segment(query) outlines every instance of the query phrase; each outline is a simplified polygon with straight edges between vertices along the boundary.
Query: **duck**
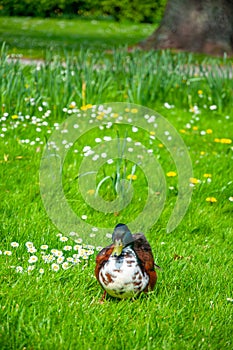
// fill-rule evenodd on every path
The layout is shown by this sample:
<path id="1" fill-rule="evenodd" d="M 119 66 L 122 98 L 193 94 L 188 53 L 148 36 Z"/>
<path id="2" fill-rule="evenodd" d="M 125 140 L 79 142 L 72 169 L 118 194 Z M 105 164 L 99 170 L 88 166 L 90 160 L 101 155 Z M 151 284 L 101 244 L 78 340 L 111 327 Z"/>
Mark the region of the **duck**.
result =
<path id="1" fill-rule="evenodd" d="M 157 274 L 155 270 L 161 268 L 155 264 L 151 247 L 143 233 L 132 234 L 130 230 L 126 224 L 120 223 L 115 226 L 112 235 L 112 244 L 102 249 L 96 257 L 95 274 L 96 279 L 104 290 L 104 293 L 101 300 L 103 301 L 107 294 L 114 298 L 123 299 L 132 298 L 142 293 L 147 293 L 154 289 L 157 279 Z"/>

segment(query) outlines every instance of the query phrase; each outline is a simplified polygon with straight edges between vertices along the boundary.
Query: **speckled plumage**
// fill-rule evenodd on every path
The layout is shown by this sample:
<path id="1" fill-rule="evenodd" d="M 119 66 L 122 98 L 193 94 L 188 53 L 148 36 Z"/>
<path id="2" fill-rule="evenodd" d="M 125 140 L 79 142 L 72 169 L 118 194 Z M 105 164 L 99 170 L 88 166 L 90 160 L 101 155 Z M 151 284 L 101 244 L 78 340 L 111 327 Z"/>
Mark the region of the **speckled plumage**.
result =
<path id="1" fill-rule="evenodd" d="M 97 256 L 96 259 L 95 275 L 100 284 L 105 291 L 104 295 L 105 297 L 106 292 L 110 295 L 114 297 L 123 299 L 132 297 L 142 292 L 148 292 L 149 290 L 153 290 L 157 279 L 157 275 L 155 271 L 156 266 L 159 268 L 154 262 L 153 254 L 150 246 L 144 235 L 140 233 L 131 235 L 132 241 L 124 246 L 120 255 L 119 256 L 113 255 L 114 248 L 115 244 L 114 243 L 101 250 Z"/>
<path id="2" fill-rule="evenodd" d="M 123 248 L 122 254 L 118 257 L 114 256 L 110 256 L 106 262 L 101 269 L 99 275 L 99 281 L 101 285 L 106 291 L 110 295 L 114 297 L 121 298 L 125 298 L 132 297 L 136 294 L 144 290 L 149 282 L 149 276 L 145 273 L 143 273 L 139 264 L 137 257 L 135 253 L 130 247 Z"/>

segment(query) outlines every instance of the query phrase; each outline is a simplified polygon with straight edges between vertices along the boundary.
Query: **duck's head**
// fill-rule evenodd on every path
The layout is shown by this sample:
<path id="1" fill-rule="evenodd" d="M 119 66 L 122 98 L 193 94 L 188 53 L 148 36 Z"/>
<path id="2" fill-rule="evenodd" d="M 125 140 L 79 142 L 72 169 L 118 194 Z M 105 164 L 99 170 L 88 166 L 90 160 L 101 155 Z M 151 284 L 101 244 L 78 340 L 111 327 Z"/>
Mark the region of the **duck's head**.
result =
<path id="1" fill-rule="evenodd" d="M 128 245 L 133 242 L 133 237 L 127 225 L 121 223 L 117 225 L 116 226 L 112 235 L 112 239 L 114 246 L 114 247 L 113 251 L 111 255 L 114 256 L 119 256 L 121 253 L 124 247 Z"/>

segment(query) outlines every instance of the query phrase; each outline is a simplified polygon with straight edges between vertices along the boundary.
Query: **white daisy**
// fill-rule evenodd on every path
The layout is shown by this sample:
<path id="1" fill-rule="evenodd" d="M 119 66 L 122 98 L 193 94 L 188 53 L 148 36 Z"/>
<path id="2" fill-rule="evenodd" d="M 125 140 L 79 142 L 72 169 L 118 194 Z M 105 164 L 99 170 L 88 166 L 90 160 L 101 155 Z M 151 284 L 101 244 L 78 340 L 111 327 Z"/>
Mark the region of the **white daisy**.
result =
<path id="1" fill-rule="evenodd" d="M 11 242 L 11 246 L 15 248 L 17 248 L 19 245 L 19 243 L 15 242 Z"/>
<path id="2" fill-rule="evenodd" d="M 68 257 L 67 260 L 67 262 L 73 262 L 74 259 L 72 257 Z"/>
<path id="3" fill-rule="evenodd" d="M 31 247 L 30 249 L 29 247 L 27 251 L 30 253 L 34 253 L 38 251 L 37 250 L 35 247 Z"/>
<path id="4" fill-rule="evenodd" d="M 35 266 L 33 265 L 29 266 L 28 265 L 27 272 L 29 273 L 35 269 Z"/>
<path id="5" fill-rule="evenodd" d="M 64 262 L 62 265 L 62 268 L 65 270 L 69 268 L 69 263 L 68 262 Z"/>
<path id="6" fill-rule="evenodd" d="M 72 250 L 72 246 L 67 245 L 63 247 L 63 249 L 64 251 L 68 251 Z"/>
<path id="7" fill-rule="evenodd" d="M 58 271 L 60 267 L 59 266 L 58 264 L 54 263 L 51 265 L 51 269 L 56 272 Z"/>
<path id="8" fill-rule="evenodd" d="M 12 252 L 7 250 L 8 251 L 4 251 L 4 255 L 6 255 L 11 256 L 12 254 Z"/>
<path id="9" fill-rule="evenodd" d="M 25 245 L 28 249 L 34 247 L 34 244 L 31 242 L 26 242 Z"/>
<path id="10" fill-rule="evenodd" d="M 38 261 L 38 257 L 34 255 L 33 255 L 29 258 L 28 262 L 30 263 L 34 263 Z"/>
<path id="11" fill-rule="evenodd" d="M 17 274 L 18 273 L 22 273 L 23 271 L 23 267 L 21 266 L 17 266 L 16 269 Z"/>
<path id="12" fill-rule="evenodd" d="M 65 259 L 64 256 L 60 256 L 62 257 L 58 257 L 57 260 L 57 264 L 59 264 L 63 263 L 64 259 Z"/>
<path id="13" fill-rule="evenodd" d="M 68 238 L 64 236 L 61 236 L 60 239 L 60 241 L 64 242 L 68 241 Z"/>

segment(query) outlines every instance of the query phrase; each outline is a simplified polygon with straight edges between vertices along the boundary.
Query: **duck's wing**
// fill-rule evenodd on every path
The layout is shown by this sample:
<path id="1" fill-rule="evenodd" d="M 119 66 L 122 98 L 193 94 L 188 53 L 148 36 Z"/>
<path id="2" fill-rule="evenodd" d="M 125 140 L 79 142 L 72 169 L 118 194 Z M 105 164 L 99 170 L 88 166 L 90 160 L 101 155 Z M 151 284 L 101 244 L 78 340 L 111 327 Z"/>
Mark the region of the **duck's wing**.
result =
<path id="1" fill-rule="evenodd" d="M 149 289 L 153 290 L 155 284 L 157 279 L 157 275 L 155 271 L 155 266 L 154 259 L 151 247 L 149 243 L 146 239 L 144 235 L 140 233 L 132 235 L 134 239 L 133 246 L 134 250 L 139 260 L 140 264 L 142 268 L 146 273 L 149 277 L 149 283 L 145 291 L 147 292 Z"/>
<path id="2" fill-rule="evenodd" d="M 103 266 L 108 260 L 113 250 L 114 246 L 113 244 L 110 245 L 104 248 L 100 251 L 96 257 L 95 275 L 98 281 L 99 281 L 99 274 L 100 270 Z"/>

